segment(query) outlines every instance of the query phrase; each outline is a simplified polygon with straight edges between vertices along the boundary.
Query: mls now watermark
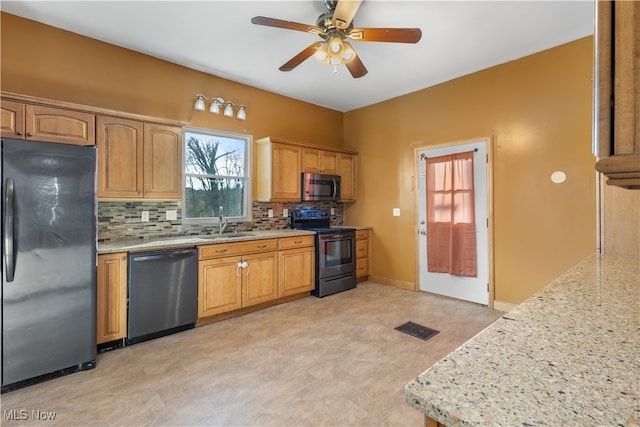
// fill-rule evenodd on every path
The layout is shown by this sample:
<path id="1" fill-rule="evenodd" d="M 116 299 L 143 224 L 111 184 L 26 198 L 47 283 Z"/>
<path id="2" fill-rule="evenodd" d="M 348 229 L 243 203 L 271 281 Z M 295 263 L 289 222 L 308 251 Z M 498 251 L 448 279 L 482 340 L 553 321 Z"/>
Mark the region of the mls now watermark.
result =
<path id="1" fill-rule="evenodd" d="M 45 411 L 37 410 L 12 409 L 10 410 L 3 410 L 3 419 L 9 421 L 9 420 L 22 421 L 30 420 L 43 421 L 51 421 L 55 420 L 56 416 L 56 412 Z"/>

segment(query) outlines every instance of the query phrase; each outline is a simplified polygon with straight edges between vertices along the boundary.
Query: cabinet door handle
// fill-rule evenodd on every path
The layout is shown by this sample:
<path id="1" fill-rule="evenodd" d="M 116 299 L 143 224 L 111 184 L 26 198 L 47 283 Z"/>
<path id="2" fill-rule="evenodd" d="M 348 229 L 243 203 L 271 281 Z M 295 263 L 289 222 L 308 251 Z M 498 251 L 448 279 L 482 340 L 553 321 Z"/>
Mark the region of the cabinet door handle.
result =
<path id="1" fill-rule="evenodd" d="M 29 132 L 27 134 L 28 137 L 32 137 L 33 135 L 33 133 Z"/>
<path id="2" fill-rule="evenodd" d="M 22 131 L 16 131 L 16 134 L 20 136 L 24 134 L 23 133 Z"/>

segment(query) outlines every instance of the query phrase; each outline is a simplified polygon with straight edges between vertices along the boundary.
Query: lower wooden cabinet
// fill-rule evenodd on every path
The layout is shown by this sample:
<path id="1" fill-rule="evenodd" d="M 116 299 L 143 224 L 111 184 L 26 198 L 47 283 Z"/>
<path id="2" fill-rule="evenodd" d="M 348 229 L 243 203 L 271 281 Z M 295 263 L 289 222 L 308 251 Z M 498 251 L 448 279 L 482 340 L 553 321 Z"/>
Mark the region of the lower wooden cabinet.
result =
<path id="1" fill-rule="evenodd" d="M 125 338 L 127 333 L 127 253 L 116 253 L 112 254 L 98 255 L 97 278 L 97 344 L 101 344 L 107 342 Z"/>
<path id="2" fill-rule="evenodd" d="M 293 295 L 313 290 L 315 286 L 315 263 L 314 236 L 297 237 L 280 239 L 279 245 L 280 249 L 279 255 L 278 296 L 281 297 Z"/>
<path id="3" fill-rule="evenodd" d="M 292 237 L 223 244 L 204 245 L 199 247 L 198 304 L 198 319 L 226 313 L 313 290 L 315 283 L 315 260 L 314 235 Z"/>
<path id="4" fill-rule="evenodd" d="M 369 230 L 356 230 L 356 278 L 359 280 L 367 280 L 369 273 Z"/>
<path id="5" fill-rule="evenodd" d="M 229 257 L 218 259 L 208 260 L 199 262 L 198 288 L 198 318 L 206 317 L 238 309 L 242 307 L 242 277 L 240 273 L 238 265 L 241 261 L 241 257 Z"/>
<path id="6" fill-rule="evenodd" d="M 277 241 L 275 239 L 249 242 L 201 246 L 199 250 L 198 303 L 198 318 L 203 318 L 270 301 L 278 297 Z"/>

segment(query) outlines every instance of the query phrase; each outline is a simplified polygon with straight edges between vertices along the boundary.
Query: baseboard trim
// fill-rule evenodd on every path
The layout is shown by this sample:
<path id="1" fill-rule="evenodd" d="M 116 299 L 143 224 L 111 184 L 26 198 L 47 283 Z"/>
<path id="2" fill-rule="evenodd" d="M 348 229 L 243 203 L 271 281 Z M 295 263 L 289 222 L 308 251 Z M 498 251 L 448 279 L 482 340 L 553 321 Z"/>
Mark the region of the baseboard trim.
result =
<path id="1" fill-rule="evenodd" d="M 518 304 L 514 304 L 502 301 L 496 300 L 494 300 L 493 307 L 493 309 L 500 311 L 508 312 L 514 308 L 518 306 Z"/>
<path id="2" fill-rule="evenodd" d="M 368 280 L 377 283 L 385 285 L 399 288 L 407 290 L 415 291 L 415 282 L 409 282 L 393 279 L 376 276 L 370 275 Z"/>

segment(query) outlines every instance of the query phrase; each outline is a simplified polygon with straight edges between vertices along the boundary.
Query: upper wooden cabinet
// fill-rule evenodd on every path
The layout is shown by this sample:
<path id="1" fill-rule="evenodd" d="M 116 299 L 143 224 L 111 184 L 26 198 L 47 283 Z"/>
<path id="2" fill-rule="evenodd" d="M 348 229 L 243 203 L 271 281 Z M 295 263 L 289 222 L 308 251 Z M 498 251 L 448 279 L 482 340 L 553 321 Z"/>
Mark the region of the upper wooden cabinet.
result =
<path id="1" fill-rule="evenodd" d="M 357 153 L 333 149 L 324 149 L 318 146 L 271 137 L 267 137 L 256 140 L 256 161 L 257 179 L 256 200 L 263 202 L 301 202 L 301 172 L 307 172 L 340 175 L 342 184 L 340 201 L 355 201 L 356 195 L 355 189 L 356 167 Z"/>
<path id="2" fill-rule="evenodd" d="M 143 124 L 137 121 L 120 118 L 97 116 L 97 123 L 98 171 L 98 197 L 125 198 L 136 198 L 143 197 L 143 143 Z"/>
<path id="3" fill-rule="evenodd" d="M 339 174 L 341 177 L 341 195 L 340 200 L 344 202 L 351 202 L 356 200 L 356 161 L 357 157 L 355 155 L 340 153 L 339 156 Z"/>
<path id="4" fill-rule="evenodd" d="M 595 65 L 595 105 L 594 136 L 597 148 L 596 155 L 601 158 L 596 164 L 596 169 L 608 177 L 607 184 L 633 189 L 640 189 L 640 2 L 628 1 L 596 1 Z"/>
<path id="5" fill-rule="evenodd" d="M 98 174 L 98 197 L 104 199 L 131 199 L 180 200 L 182 192 L 182 131 L 179 127 L 154 124 L 116 117 L 98 116 L 97 120 Z"/>
<path id="6" fill-rule="evenodd" d="M 4 138 L 24 139 L 25 135 L 25 104 L 23 103 L 2 99 L 0 102 L 0 135 Z"/>
<path id="7" fill-rule="evenodd" d="M 274 201 L 281 202 L 299 202 L 301 198 L 301 167 L 300 162 L 301 148 L 297 146 L 279 142 L 274 138 L 264 138 L 256 141 L 257 147 L 256 159 L 257 165 L 257 181 L 256 200 L 264 202 Z"/>
<path id="8" fill-rule="evenodd" d="M 182 153 L 183 149 L 182 129 L 178 127 L 144 123 L 144 194 L 145 198 L 168 200 L 180 200 L 182 196 Z"/>
<path id="9" fill-rule="evenodd" d="M 309 148 L 302 148 L 302 172 L 318 173 L 332 175 L 338 175 L 338 153 L 333 151 L 327 151 Z"/>
<path id="10" fill-rule="evenodd" d="M 47 142 L 81 145 L 95 145 L 95 115 L 85 112 L 62 109 L 48 106 L 27 104 L 3 99 L 0 107 L 1 133 L 2 137 Z"/>

